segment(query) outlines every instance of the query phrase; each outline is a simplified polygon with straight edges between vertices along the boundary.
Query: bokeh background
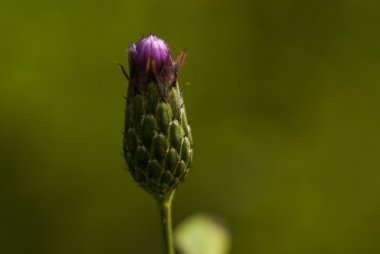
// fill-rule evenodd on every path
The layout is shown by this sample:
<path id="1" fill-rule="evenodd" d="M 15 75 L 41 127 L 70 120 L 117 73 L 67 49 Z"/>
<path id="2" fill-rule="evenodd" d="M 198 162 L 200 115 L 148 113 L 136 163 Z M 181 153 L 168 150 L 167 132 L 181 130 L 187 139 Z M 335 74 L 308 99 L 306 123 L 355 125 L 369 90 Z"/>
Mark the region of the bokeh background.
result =
<path id="1" fill-rule="evenodd" d="M 122 156 L 122 139 L 124 100 L 128 84 L 116 65 L 116 60 L 127 65 L 126 47 L 144 34 L 154 33 L 168 41 L 174 56 L 183 48 L 187 49 L 188 57 L 180 76 L 195 141 L 195 161 L 193 170 L 187 182 L 178 189 L 174 204 L 174 220 L 176 224 L 195 212 L 205 212 L 225 218 L 234 237 L 231 253 L 290 254 L 380 253 L 380 140 L 379 129 L 380 5 L 378 1 L 339 0 L 322 1 L 286 0 L 192 0 L 131 1 L 127 0 L 55 0 L 1 0 L 0 9 L 0 253 L 80 254 L 121 253 L 162 253 L 161 231 L 156 203 L 131 180 Z"/>

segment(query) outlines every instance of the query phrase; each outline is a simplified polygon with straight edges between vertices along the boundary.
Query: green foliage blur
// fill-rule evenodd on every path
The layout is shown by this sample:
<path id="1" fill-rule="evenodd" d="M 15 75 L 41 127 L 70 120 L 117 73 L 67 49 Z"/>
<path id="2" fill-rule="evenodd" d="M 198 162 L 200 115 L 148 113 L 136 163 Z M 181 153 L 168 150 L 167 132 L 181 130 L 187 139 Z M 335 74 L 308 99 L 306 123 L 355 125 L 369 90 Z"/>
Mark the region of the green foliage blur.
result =
<path id="1" fill-rule="evenodd" d="M 162 0 L 158 1 L 90 0 L 1 0 L 0 9 L 0 253 L 8 254 L 27 253 L 49 254 L 162 253 L 162 239 L 158 210 L 155 201 L 135 184 L 127 171 L 122 154 L 123 115 L 127 82 L 117 67 L 117 61 L 127 65 L 127 47 L 143 35 L 154 33 L 169 42 L 174 58 L 183 47 L 189 54 L 180 76 L 195 143 L 194 168 L 187 181 L 178 189 L 174 202 L 174 223 L 178 223 L 193 213 L 204 212 L 223 217 L 232 231 L 232 254 L 327 254 L 380 253 L 380 138 L 379 101 L 380 35 L 380 1 L 333 0 L 329 1 L 279 0 Z"/>

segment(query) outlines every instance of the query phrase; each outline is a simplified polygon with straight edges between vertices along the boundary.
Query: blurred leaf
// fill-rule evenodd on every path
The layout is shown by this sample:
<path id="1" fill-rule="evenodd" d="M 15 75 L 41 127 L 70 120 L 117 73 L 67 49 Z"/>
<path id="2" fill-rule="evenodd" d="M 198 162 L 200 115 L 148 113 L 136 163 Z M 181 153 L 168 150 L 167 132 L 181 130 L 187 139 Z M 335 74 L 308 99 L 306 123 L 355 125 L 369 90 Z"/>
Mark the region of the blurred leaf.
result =
<path id="1" fill-rule="evenodd" d="M 224 254 L 229 253 L 231 242 L 230 232 L 226 228 L 217 218 L 204 214 L 197 214 L 191 216 L 184 221 L 176 228 L 175 235 L 176 244 L 181 253 L 188 254 Z"/>

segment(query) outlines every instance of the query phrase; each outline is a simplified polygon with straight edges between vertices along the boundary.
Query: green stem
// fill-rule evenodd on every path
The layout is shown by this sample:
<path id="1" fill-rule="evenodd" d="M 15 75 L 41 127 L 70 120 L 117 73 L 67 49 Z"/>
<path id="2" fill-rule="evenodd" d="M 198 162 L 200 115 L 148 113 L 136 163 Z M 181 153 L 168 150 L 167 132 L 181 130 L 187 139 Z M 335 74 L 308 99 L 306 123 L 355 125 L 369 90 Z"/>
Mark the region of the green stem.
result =
<path id="1" fill-rule="evenodd" d="M 172 228 L 171 208 L 172 200 L 174 195 L 174 191 L 170 193 L 170 194 L 163 198 L 158 200 L 159 204 L 161 219 L 163 230 L 164 241 L 165 251 L 166 254 L 175 254 L 173 235 Z"/>

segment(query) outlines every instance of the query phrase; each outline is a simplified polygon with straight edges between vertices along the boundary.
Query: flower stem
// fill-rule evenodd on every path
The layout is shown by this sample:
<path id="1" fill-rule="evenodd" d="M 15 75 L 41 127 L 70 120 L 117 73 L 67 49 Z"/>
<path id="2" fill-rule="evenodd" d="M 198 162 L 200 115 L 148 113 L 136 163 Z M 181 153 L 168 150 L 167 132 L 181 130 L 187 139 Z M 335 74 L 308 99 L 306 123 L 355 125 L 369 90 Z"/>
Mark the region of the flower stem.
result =
<path id="1" fill-rule="evenodd" d="M 159 204 L 160 211 L 161 217 L 161 221 L 163 229 L 164 242 L 165 252 L 167 254 L 175 254 L 173 235 L 172 228 L 171 208 L 172 200 L 174 195 L 174 191 L 170 192 L 167 196 L 163 198 L 158 200 Z"/>

